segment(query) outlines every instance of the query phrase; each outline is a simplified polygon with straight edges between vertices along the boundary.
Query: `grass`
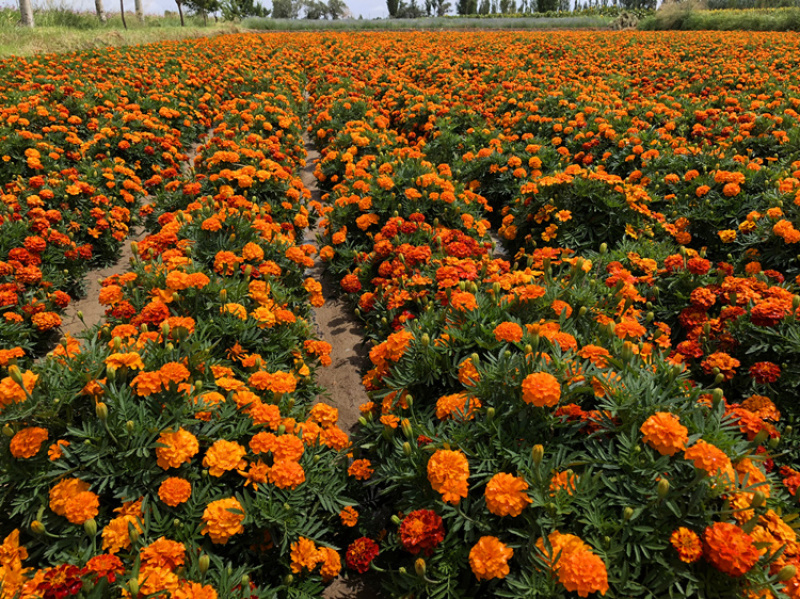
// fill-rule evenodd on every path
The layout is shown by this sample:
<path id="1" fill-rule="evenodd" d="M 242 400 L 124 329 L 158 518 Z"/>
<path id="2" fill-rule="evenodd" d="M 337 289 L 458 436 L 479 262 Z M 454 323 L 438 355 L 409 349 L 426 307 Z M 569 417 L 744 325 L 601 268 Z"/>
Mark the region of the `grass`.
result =
<path id="1" fill-rule="evenodd" d="M 800 31 L 800 8 L 750 9 L 700 10 L 688 3 L 665 7 L 640 22 L 639 29 L 648 30 L 685 30 L 698 31 L 705 30 L 728 31 L 740 30 L 747 31 Z"/>
<path id="2" fill-rule="evenodd" d="M 374 20 L 346 19 L 331 21 L 322 21 L 282 19 L 245 19 L 241 25 L 248 29 L 267 31 L 388 31 L 411 30 L 448 30 L 503 29 L 522 30 L 543 29 L 547 30 L 558 29 L 590 29 L 607 28 L 613 19 L 609 16 L 581 16 L 577 17 L 556 17 L 546 18 L 526 17 L 470 18 L 435 17 L 414 19 L 378 19 Z"/>
<path id="3" fill-rule="evenodd" d="M 228 23 L 215 23 L 211 18 L 206 26 L 201 18 L 186 17 L 186 27 L 181 27 L 178 15 L 161 17 L 146 16 L 144 24 L 139 23 L 134 14 L 126 11 L 127 31 L 123 28 L 120 14 L 109 13 L 107 23 L 101 24 L 94 13 L 79 13 L 62 7 L 34 12 L 35 25 L 33 29 L 18 27 L 19 11 L 3 7 L 0 11 L 0 56 L 25 56 L 48 53 L 77 51 L 102 47 L 142 44 L 170 40 L 202 37 L 240 31 L 235 25 Z"/>

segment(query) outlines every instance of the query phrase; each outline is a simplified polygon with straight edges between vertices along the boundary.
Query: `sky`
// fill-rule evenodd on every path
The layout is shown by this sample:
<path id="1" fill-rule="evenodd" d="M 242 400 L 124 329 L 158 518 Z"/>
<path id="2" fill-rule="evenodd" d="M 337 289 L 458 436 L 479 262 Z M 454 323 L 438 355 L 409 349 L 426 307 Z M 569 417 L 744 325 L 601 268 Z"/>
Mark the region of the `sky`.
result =
<path id="1" fill-rule="evenodd" d="M 356 18 L 360 15 L 367 19 L 387 17 L 388 12 L 385 0 L 345 0 L 352 14 Z M 59 6 L 65 6 L 79 11 L 94 10 L 94 0 L 34 0 L 34 5 L 43 7 L 49 4 Z M 177 11 L 175 0 L 143 0 L 144 9 L 147 14 L 162 14 L 166 10 Z M 118 7 L 118 0 L 103 0 L 106 10 L 113 11 L 114 7 Z M 133 10 L 133 0 L 125 0 L 126 10 Z M 272 4 L 271 0 L 260 0 L 267 8 L 271 8 Z"/>

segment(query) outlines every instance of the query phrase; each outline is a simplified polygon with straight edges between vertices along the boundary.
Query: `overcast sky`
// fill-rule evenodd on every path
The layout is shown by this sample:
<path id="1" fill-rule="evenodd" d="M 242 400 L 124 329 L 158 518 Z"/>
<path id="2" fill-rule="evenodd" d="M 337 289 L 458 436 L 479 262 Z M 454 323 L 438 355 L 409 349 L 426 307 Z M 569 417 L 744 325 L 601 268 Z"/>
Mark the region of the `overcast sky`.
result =
<path id="1" fill-rule="evenodd" d="M 352 14 L 356 18 L 360 15 L 367 19 L 389 16 L 385 0 L 345 0 Z M 94 0 L 34 0 L 34 6 L 41 7 L 48 5 L 65 6 L 79 10 L 94 10 Z M 164 10 L 177 11 L 175 0 L 143 0 L 145 12 L 153 14 L 163 14 Z M 104 0 L 106 10 L 113 11 L 118 5 L 118 0 Z M 16 5 L 16 0 L 1 0 L 0 5 Z M 125 0 L 127 10 L 133 10 L 133 0 Z M 271 8 L 272 0 L 260 0 L 267 8 Z"/>

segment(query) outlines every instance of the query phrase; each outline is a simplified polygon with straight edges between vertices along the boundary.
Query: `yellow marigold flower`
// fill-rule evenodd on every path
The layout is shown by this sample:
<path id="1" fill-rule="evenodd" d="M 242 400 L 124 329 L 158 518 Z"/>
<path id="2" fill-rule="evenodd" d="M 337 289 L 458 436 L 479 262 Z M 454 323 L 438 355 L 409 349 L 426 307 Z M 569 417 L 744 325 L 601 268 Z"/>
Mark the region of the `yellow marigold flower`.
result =
<path id="1" fill-rule="evenodd" d="M 10 444 L 10 450 L 12 455 L 18 459 L 24 459 L 34 457 L 40 450 L 43 442 L 46 441 L 49 435 L 47 429 L 39 427 L 27 427 L 17 432 L 13 437 Z"/>
<path id="2" fill-rule="evenodd" d="M 191 483 L 183 478 L 177 477 L 171 477 L 163 481 L 159 487 L 158 494 L 161 501 L 170 506 L 175 507 L 188 500 L 191 495 Z"/>
<path id="3" fill-rule="evenodd" d="M 561 395 L 561 387 L 555 376 L 546 372 L 530 373 L 523 381 L 522 386 L 522 394 L 524 402 L 540 407 L 550 407 L 554 406 L 559 402 Z"/>
<path id="4" fill-rule="evenodd" d="M 198 453 L 199 449 L 199 444 L 196 437 L 191 433 L 182 428 L 175 432 L 163 432 L 157 441 L 160 446 L 156 449 L 157 462 L 160 467 L 165 470 L 178 467 L 184 463 L 190 461 L 192 457 Z"/>
<path id="5" fill-rule="evenodd" d="M 443 501 L 454 505 L 459 503 L 461 498 L 467 497 L 468 492 L 469 464 L 467 459 L 461 451 L 443 450 L 437 450 L 430 459 L 427 466 L 428 477 L 433 489 L 441 493 Z"/>
<path id="6" fill-rule="evenodd" d="M 220 477 L 226 472 L 231 470 L 244 468 L 246 464 L 243 458 L 247 453 L 245 448 L 237 442 L 232 442 L 225 440 L 218 440 L 208 449 L 203 461 L 203 465 L 209 469 L 210 476 Z"/>
<path id="7" fill-rule="evenodd" d="M 494 536 L 485 536 L 480 538 L 477 544 L 472 547 L 469 554 L 470 567 L 478 580 L 489 580 L 497 578 L 504 578 L 509 572 L 508 560 L 513 556 L 513 549 L 507 546 Z"/>
<path id="8" fill-rule="evenodd" d="M 688 429 L 680 424 L 679 416 L 666 412 L 657 412 L 648 418 L 643 424 L 640 429 L 643 434 L 643 441 L 663 455 L 673 455 L 679 451 L 684 450 L 688 441 Z"/>
<path id="9" fill-rule="evenodd" d="M 231 537 L 244 531 L 242 524 L 245 514 L 242 506 L 236 498 L 232 497 L 211 502 L 206 508 L 202 517 L 204 524 L 201 534 L 208 534 L 214 544 L 226 544 Z"/>
<path id="10" fill-rule="evenodd" d="M 525 492 L 529 486 L 524 478 L 505 473 L 497 473 L 488 483 L 485 490 L 485 499 L 488 511 L 499 516 L 518 516 L 532 501 Z"/>

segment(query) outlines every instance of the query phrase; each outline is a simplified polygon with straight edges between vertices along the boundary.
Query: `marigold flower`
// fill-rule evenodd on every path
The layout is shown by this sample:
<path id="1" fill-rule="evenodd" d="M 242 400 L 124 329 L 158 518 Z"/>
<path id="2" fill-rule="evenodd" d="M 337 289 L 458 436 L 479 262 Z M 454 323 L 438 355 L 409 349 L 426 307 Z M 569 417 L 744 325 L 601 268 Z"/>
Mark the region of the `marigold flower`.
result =
<path id="1" fill-rule="evenodd" d="M 361 573 L 367 572 L 371 563 L 379 553 L 379 547 L 377 543 L 367 537 L 361 537 L 349 545 L 346 554 L 346 563 L 349 568 Z"/>
<path id="2" fill-rule="evenodd" d="M 67 447 L 71 444 L 68 441 L 61 439 L 55 443 L 50 446 L 48 450 L 48 457 L 50 461 L 54 461 L 63 457 L 63 447 Z"/>
<path id="3" fill-rule="evenodd" d="M 272 467 L 269 472 L 269 481 L 277 487 L 283 489 L 294 489 L 305 481 L 305 471 L 299 463 L 293 460 L 287 459 L 276 459 Z"/>
<path id="4" fill-rule="evenodd" d="M 442 494 L 442 500 L 453 505 L 458 504 L 461 498 L 467 497 L 468 492 L 469 464 L 467 459 L 461 451 L 445 450 L 437 450 L 428 462 L 427 469 L 428 478 L 434 490 Z"/>
<path id="5" fill-rule="evenodd" d="M 87 521 L 96 517 L 99 512 L 99 497 L 94 493 L 90 491 L 83 491 L 74 495 L 67 500 L 64 506 L 64 514 L 69 521 L 73 524 L 80 525 Z"/>
<path id="6" fill-rule="evenodd" d="M 339 512 L 340 519 L 343 525 L 349 527 L 353 528 L 357 524 L 359 515 L 357 510 L 350 506 L 346 506 Z"/>
<path id="7" fill-rule="evenodd" d="M 176 468 L 186 462 L 191 461 L 191 458 L 199 452 L 199 444 L 197 438 L 191 433 L 181 428 L 175 432 L 162 432 L 157 442 L 160 446 L 156 448 L 157 464 L 163 469 Z"/>
<path id="8" fill-rule="evenodd" d="M 174 590 L 172 593 L 172 599 L 218 599 L 218 593 L 210 584 L 206 585 L 191 581 L 182 581 L 178 589 Z"/>
<path id="9" fill-rule="evenodd" d="M 483 536 L 471 549 L 469 555 L 470 567 L 478 580 L 489 580 L 497 578 L 503 579 L 511 571 L 507 563 L 513 556 L 513 549 L 507 546 L 494 536 Z"/>
<path id="10" fill-rule="evenodd" d="M 506 321 L 501 323 L 494 328 L 494 335 L 497 341 L 502 342 L 517 342 L 521 341 L 523 333 L 521 326 L 515 323 Z"/>
<path id="11" fill-rule="evenodd" d="M 290 549 L 291 569 L 293 573 L 300 573 L 304 568 L 310 572 L 314 570 L 323 557 L 318 550 L 314 541 L 301 536 L 296 542 L 291 543 Z"/>
<path id="12" fill-rule="evenodd" d="M 111 520 L 107 526 L 102 530 L 102 549 L 113 555 L 121 550 L 130 549 L 131 543 L 129 531 L 132 525 L 140 534 L 142 532 L 142 528 L 137 517 L 130 514 L 124 514 Z"/>
<path id="13" fill-rule="evenodd" d="M 220 477 L 227 471 L 244 468 L 245 464 L 244 457 L 247 453 L 245 448 L 237 442 L 232 442 L 222 439 L 215 442 L 207 451 L 202 464 L 209 469 L 210 476 Z"/>
<path id="14" fill-rule="evenodd" d="M 680 527 L 673 532 L 670 538 L 670 542 L 678 553 L 681 560 L 687 563 L 692 563 L 698 560 L 702 556 L 703 550 L 703 546 L 697 534 L 693 531 L 684 527 Z"/>
<path id="15" fill-rule="evenodd" d="M 226 544 L 231 537 L 244 531 L 242 524 L 245 517 L 244 509 L 236 498 L 231 497 L 211 502 L 204 511 L 202 518 L 204 526 L 201 530 L 202 535 L 208 534 L 214 544 Z"/>
<path id="16" fill-rule="evenodd" d="M 468 395 L 464 393 L 457 393 L 440 397 L 437 401 L 436 408 L 436 414 L 437 418 L 442 419 L 452 418 L 461 421 L 471 420 L 474 419 L 474 412 L 482 407 L 480 400 L 476 397 Z"/>
<path id="17" fill-rule="evenodd" d="M 335 426 L 338 420 L 339 415 L 338 411 L 335 407 L 322 403 L 318 403 L 313 406 L 309 414 L 309 418 L 323 428 Z"/>
<path id="18" fill-rule="evenodd" d="M 679 416 L 666 412 L 657 412 L 648 418 L 643 424 L 640 429 L 643 434 L 643 441 L 663 455 L 673 455 L 679 451 L 684 450 L 688 441 L 688 429 L 680 424 Z"/>
<path id="19" fill-rule="evenodd" d="M 170 570 L 176 570 L 185 563 L 185 548 L 183 544 L 166 538 L 162 536 L 140 551 L 141 567 L 146 568 L 167 568 Z"/>
<path id="20" fill-rule="evenodd" d="M 732 357 L 728 354 L 724 352 L 714 352 L 701 362 L 701 366 L 706 374 L 711 374 L 716 367 L 724 376 L 726 381 L 732 379 L 735 374 L 735 369 L 740 366 L 740 361 Z"/>
<path id="21" fill-rule="evenodd" d="M 550 407 L 554 406 L 559 402 L 561 395 L 561 387 L 556 377 L 549 373 L 545 372 L 530 373 L 523 381 L 522 386 L 522 392 L 523 400 L 527 403 L 539 407 Z"/>
<path id="22" fill-rule="evenodd" d="M 338 576 L 341 570 L 341 559 L 337 551 L 328 547 L 320 547 L 318 551 L 320 558 L 320 573 L 324 582 L 329 582 Z"/>
<path id="23" fill-rule="evenodd" d="M 533 502 L 525 492 L 528 488 L 528 484 L 523 477 L 516 477 L 507 473 L 497 473 L 488 483 L 485 490 L 485 499 L 488 511 L 499 516 L 510 516 L 515 517 L 522 513 L 523 509 Z"/>
<path id="24" fill-rule="evenodd" d="M 704 535 L 704 556 L 712 565 L 722 572 L 730 576 L 737 577 L 744 575 L 758 562 L 760 555 L 759 550 L 755 547 L 753 538 L 733 523 L 718 522 L 706 528 Z"/>
<path id="25" fill-rule="evenodd" d="M 189 481 L 179 477 L 169 477 L 160 484 L 158 494 L 161 501 L 170 506 L 175 507 L 187 501 L 191 495 L 191 484 Z"/>
<path id="26" fill-rule="evenodd" d="M 114 583 L 118 575 L 124 574 L 125 568 L 121 560 L 113 554 L 100 554 L 89 559 L 86 565 L 86 570 L 96 575 L 95 582 L 101 578 L 106 578 L 109 583 Z"/>
<path id="27" fill-rule="evenodd" d="M 606 566 L 600 557 L 585 549 L 578 549 L 561 556 L 559 560 L 558 577 L 559 582 L 570 592 L 577 592 L 580 597 L 587 597 L 591 593 L 599 592 L 601 595 L 605 595 L 609 588 Z"/>
<path id="28" fill-rule="evenodd" d="M 721 450 L 715 446 L 699 438 L 689 449 L 685 450 L 684 457 L 688 460 L 693 461 L 696 468 L 703 470 L 711 476 L 726 475 L 730 481 L 734 481 L 734 472 L 730 458 Z"/>
<path id="29" fill-rule="evenodd" d="M 48 430 L 40 427 L 27 427 L 17 432 L 13 437 L 10 444 L 10 451 L 13 456 L 18 459 L 25 459 L 34 457 L 40 450 L 42 445 L 47 439 L 49 435 Z"/>
<path id="30" fill-rule="evenodd" d="M 62 516 L 66 516 L 66 504 L 72 497 L 89 489 L 89 484 L 79 479 L 69 478 L 71 479 L 65 479 L 56 484 L 49 492 L 49 505 L 51 510 L 57 514 Z"/>
<path id="31" fill-rule="evenodd" d="M 781 370 L 778 365 L 767 361 L 760 362 L 757 362 L 750 367 L 749 372 L 752 378 L 759 384 L 770 383 L 774 383 L 780 378 Z"/>
<path id="32" fill-rule="evenodd" d="M 555 473 L 551 480 L 549 487 L 550 495 L 553 496 L 559 491 L 564 491 L 570 495 L 573 495 L 576 489 L 577 477 L 570 469 L 565 471 Z"/>
<path id="33" fill-rule="evenodd" d="M 398 533 L 402 546 L 413 555 L 417 555 L 422 551 L 426 556 L 430 556 L 438 545 L 444 540 L 445 533 L 442 518 L 432 510 L 420 509 L 411 512 L 404 518 L 399 527 Z"/>
<path id="34" fill-rule="evenodd" d="M 367 459 L 357 459 L 352 463 L 348 469 L 348 475 L 355 477 L 358 480 L 368 480 L 375 470 L 371 466 L 371 462 Z"/>
<path id="35" fill-rule="evenodd" d="M 539 551 L 545 556 L 545 560 L 550 568 L 555 572 L 560 568 L 561 564 L 560 558 L 570 553 L 577 551 L 587 551 L 591 548 L 577 536 L 570 534 L 563 534 L 556 530 L 552 532 L 548 535 L 548 542 L 550 549 L 548 550 L 542 537 L 538 538 L 535 544 Z"/>

